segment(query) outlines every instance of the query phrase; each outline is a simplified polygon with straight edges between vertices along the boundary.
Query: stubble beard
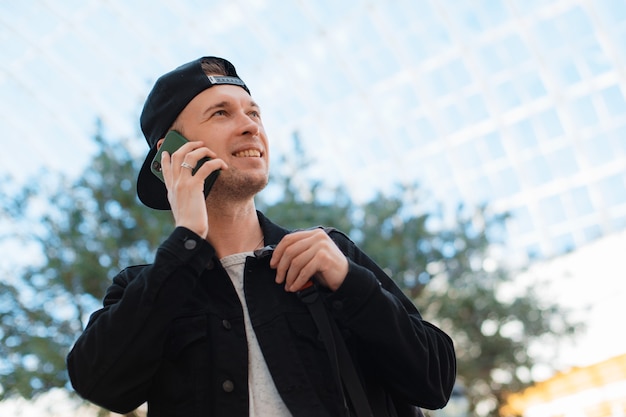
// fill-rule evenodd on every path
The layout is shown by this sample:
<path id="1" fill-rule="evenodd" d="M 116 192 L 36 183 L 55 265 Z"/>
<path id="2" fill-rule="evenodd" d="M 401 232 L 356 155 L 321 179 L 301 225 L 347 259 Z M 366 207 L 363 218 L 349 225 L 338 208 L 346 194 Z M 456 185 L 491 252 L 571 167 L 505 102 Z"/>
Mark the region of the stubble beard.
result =
<path id="1" fill-rule="evenodd" d="M 215 194 L 227 201 L 245 201 L 252 198 L 266 187 L 268 183 L 269 177 L 268 173 L 260 174 L 251 174 L 241 171 L 236 168 L 230 167 L 228 172 L 222 172 L 218 178 L 211 193 L 215 192 Z"/>

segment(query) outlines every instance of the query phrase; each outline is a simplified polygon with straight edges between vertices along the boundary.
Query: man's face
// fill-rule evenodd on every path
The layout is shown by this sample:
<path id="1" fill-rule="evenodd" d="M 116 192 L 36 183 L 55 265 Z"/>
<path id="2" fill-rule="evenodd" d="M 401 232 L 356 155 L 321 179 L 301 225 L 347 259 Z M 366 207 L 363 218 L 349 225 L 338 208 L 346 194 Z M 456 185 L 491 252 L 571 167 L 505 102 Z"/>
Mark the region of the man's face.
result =
<path id="1" fill-rule="evenodd" d="M 211 193 L 229 192 L 242 196 L 242 193 L 255 195 L 267 184 L 269 168 L 269 149 L 267 139 L 262 122 L 259 107 L 245 90 L 238 86 L 228 85 L 218 85 L 207 89 L 196 96 L 182 111 L 175 124 L 181 133 L 190 141 L 201 141 L 229 166 L 229 170 L 223 170 Z"/>

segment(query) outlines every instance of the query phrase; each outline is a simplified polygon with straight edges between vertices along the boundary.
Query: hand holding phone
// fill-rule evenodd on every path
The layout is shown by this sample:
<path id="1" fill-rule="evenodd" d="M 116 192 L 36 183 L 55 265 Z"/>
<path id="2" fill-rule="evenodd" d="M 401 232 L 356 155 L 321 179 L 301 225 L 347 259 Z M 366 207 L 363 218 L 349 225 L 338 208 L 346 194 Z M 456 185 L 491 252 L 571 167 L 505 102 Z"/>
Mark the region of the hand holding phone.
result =
<path id="1" fill-rule="evenodd" d="M 163 151 L 167 151 L 171 155 L 188 141 L 188 140 L 177 131 L 172 130 L 167 133 L 163 142 L 156 154 L 151 164 L 151 170 L 154 175 L 164 182 L 161 160 Z M 219 169 L 212 172 L 206 179 L 204 185 L 204 196 L 207 197 L 220 172 Z M 212 158 L 206 157 L 201 159 L 200 159 L 192 171 L 193 176 L 203 164 Z"/>

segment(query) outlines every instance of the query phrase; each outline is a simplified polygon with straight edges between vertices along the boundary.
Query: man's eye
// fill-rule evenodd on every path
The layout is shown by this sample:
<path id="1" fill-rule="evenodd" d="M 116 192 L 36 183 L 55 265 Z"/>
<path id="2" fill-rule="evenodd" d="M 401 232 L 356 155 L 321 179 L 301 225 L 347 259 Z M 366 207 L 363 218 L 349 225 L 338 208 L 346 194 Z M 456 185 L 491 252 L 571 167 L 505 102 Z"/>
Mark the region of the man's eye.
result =
<path id="1" fill-rule="evenodd" d="M 256 111 L 252 111 L 250 112 L 249 113 L 249 114 L 251 117 L 260 118 L 260 112 Z"/>
<path id="2" fill-rule="evenodd" d="M 214 111 L 213 116 L 223 116 L 227 114 L 225 110 L 219 110 L 215 112 Z"/>

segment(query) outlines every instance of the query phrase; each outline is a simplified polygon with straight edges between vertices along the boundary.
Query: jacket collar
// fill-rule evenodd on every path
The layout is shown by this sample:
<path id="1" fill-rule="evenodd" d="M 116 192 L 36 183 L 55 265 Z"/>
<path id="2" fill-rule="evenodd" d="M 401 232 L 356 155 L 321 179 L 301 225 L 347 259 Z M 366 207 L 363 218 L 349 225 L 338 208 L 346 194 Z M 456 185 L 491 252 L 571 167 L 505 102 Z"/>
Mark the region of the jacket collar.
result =
<path id="1" fill-rule="evenodd" d="M 291 231 L 282 227 L 274 223 L 270 220 L 262 213 L 259 211 L 257 211 L 257 215 L 259 220 L 259 223 L 262 229 L 264 237 L 264 242 L 266 246 L 278 244 L 283 237 Z"/>

